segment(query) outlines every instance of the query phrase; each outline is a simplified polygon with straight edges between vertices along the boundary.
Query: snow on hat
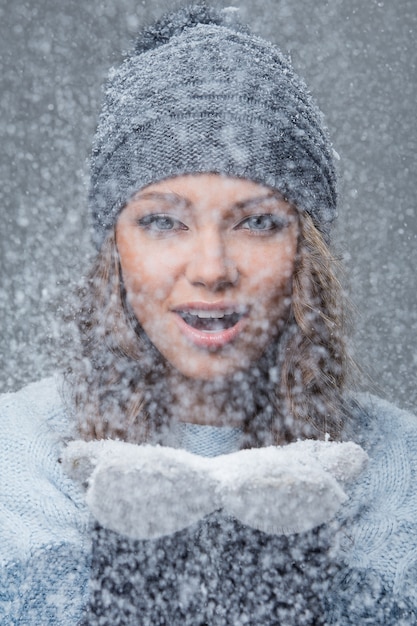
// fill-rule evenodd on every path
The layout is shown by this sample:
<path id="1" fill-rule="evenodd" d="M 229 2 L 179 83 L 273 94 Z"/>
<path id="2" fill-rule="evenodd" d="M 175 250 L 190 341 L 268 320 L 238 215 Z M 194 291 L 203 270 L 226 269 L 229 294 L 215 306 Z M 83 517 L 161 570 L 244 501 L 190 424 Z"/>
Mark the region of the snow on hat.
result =
<path id="1" fill-rule="evenodd" d="M 133 194 L 148 184 L 178 175 L 196 173 L 216 173 L 245 178 L 277 189 L 301 210 L 309 213 L 317 226 L 326 236 L 336 213 L 336 183 L 331 146 L 322 121 L 322 115 L 312 100 L 303 81 L 295 75 L 290 63 L 274 45 L 250 33 L 246 28 L 233 21 L 230 10 L 221 11 L 205 6 L 196 6 L 181 9 L 163 18 L 142 33 L 133 52 L 121 66 L 110 71 L 91 160 L 91 181 L 89 201 L 93 219 L 95 243 L 99 248 L 121 210 Z"/>

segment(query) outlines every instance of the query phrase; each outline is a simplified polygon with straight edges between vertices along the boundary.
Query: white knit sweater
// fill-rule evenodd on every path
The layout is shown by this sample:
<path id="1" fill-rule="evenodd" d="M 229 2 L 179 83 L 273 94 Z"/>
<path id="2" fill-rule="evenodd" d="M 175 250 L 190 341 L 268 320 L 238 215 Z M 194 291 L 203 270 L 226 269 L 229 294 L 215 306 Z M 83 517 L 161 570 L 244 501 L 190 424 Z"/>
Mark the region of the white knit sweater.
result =
<path id="1" fill-rule="evenodd" d="M 91 546 L 90 520 L 81 488 L 64 474 L 59 459 L 66 441 L 74 437 L 58 388 L 61 378 L 55 377 L 28 386 L 19 392 L 2 396 L 0 402 L 0 622 L 4 625 L 76 625 L 87 601 Z M 380 580 L 385 597 L 392 598 L 395 608 L 389 615 L 371 604 L 362 615 L 351 613 L 349 624 L 417 624 L 417 420 L 413 416 L 371 396 L 360 396 L 360 408 L 355 411 L 356 425 L 355 440 L 366 449 L 370 457 L 369 467 L 350 489 L 350 500 L 343 506 L 342 515 L 346 522 L 345 540 L 342 549 L 348 565 L 356 574 L 346 584 L 354 594 L 363 579 Z M 220 437 L 203 428 L 191 427 L 182 432 L 182 445 L 191 451 L 208 455 L 233 451 L 236 434 L 231 428 Z M 208 441 L 215 442 L 210 450 L 204 449 Z M 339 623 L 334 616 L 328 623 Z M 362 616 L 369 613 L 368 621 Z"/>

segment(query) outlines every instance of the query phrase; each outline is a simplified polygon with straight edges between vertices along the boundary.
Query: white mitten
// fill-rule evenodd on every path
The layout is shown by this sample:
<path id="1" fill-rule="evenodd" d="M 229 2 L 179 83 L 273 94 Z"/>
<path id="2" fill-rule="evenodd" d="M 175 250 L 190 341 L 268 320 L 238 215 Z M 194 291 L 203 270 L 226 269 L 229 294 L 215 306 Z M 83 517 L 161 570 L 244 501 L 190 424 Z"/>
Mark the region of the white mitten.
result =
<path id="1" fill-rule="evenodd" d="M 223 508 L 224 512 L 235 517 L 245 524 L 271 534 L 291 534 L 307 531 L 332 519 L 347 497 L 339 483 L 353 479 L 362 471 L 367 459 L 366 453 L 355 443 L 333 443 L 310 440 L 302 441 L 284 446 L 244 450 L 212 458 L 205 458 L 182 450 L 158 446 L 131 444 L 109 440 L 92 442 L 74 441 L 68 445 L 63 460 L 67 472 L 81 483 L 87 483 L 86 501 L 93 515 L 102 526 L 137 539 L 152 539 L 184 529 L 217 509 Z"/>
<path id="2" fill-rule="evenodd" d="M 92 442 L 73 441 L 68 445 L 63 458 L 64 466 L 69 474 L 81 482 L 87 479 L 86 501 L 94 517 L 104 527 L 136 539 L 154 539 L 184 529 L 220 507 L 217 492 L 217 484 L 209 471 L 208 464 L 210 460 L 179 449 L 157 446 L 131 444 L 108 440 Z"/>
<path id="3" fill-rule="evenodd" d="M 338 481 L 347 481 L 356 477 L 363 470 L 368 457 L 361 447 L 351 442 L 339 443 L 306 440 L 284 446 L 244 450 L 212 459 L 217 466 L 212 468 L 212 474 L 217 480 L 223 511 L 235 517 L 245 524 L 271 534 L 290 534 L 304 532 L 331 520 L 347 497 Z"/>

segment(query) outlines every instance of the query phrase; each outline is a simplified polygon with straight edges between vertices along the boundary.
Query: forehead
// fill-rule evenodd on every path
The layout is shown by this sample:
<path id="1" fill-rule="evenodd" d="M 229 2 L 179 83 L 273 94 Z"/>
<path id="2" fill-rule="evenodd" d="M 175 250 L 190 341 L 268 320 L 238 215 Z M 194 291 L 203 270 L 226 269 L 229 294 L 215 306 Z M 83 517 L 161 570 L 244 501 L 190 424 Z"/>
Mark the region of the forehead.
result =
<path id="1" fill-rule="evenodd" d="M 186 200 L 190 204 L 203 208 L 215 206 L 219 208 L 232 206 L 241 203 L 272 198 L 283 204 L 288 204 L 279 192 L 268 187 L 250 180 L 226 176 L 218 174 L 194 174 L 174 177 L 149 185 L 136 194 L 133 199 L 147 198 L 158 195 Z"/>

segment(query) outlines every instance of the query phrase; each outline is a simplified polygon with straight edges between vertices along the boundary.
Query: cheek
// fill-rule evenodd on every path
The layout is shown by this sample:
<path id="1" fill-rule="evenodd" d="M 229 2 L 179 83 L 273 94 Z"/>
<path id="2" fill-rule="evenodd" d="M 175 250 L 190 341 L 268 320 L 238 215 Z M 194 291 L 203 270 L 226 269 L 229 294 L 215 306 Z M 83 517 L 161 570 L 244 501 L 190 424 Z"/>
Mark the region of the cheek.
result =
<path id="1" fill-rule="evenodd" d="M 126 289 L 128 298 L 133 306 L 138 305 L 142 306 L 164 300 L 169 294 L 175 282 L 175 278 L 177 270 L 164 256 L 142 250 L 141 255 L 131 255 L 127 257 L 121 256 L 121 265 L 124 284 Z"/>
<path id="2" fill-rule="evenodd" d="M 252 290 L 267 298 L 274 299 L 283 292 L 287 293 L 290 288 L 294 271 L 296 247 L 295 243 L 291 241 L 282 245 L 266 247 L 247 255 L 242 260 L 240 268 L 243 275 L 245 275 Z"/>

